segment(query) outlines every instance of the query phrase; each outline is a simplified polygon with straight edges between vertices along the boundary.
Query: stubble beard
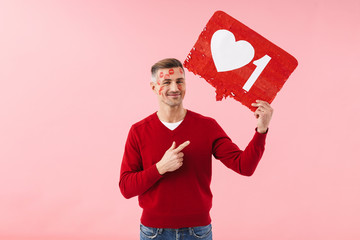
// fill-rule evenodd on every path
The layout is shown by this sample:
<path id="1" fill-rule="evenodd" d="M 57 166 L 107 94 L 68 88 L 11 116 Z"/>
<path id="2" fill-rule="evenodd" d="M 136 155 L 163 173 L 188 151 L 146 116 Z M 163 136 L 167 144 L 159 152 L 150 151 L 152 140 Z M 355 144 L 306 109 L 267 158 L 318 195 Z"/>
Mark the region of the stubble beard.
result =
<path id="1" fill-rule="evenodd" d="M 179 99 L 174 100 L 168 99 L 168 97 L 164 99 L 161 100 L 163 103 L 170 107 L 176 107 L 181 106 L 183 101 L 183 98 L 180 94 Z"/>

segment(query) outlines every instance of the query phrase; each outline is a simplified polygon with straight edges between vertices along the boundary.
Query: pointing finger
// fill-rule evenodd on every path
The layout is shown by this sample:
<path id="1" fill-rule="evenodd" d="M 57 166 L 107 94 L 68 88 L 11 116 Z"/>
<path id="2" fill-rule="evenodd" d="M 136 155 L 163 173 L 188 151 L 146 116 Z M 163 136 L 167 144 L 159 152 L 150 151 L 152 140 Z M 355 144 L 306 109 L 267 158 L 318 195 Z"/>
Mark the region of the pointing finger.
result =
<path id="1" fill-rule="evenodd" d="M 190 144 L 190 141 L 187 141 L 183 143 L 177 147 L 174 151 L 178 153 L 179 152 L 183 150 L 184 148 Z"/>

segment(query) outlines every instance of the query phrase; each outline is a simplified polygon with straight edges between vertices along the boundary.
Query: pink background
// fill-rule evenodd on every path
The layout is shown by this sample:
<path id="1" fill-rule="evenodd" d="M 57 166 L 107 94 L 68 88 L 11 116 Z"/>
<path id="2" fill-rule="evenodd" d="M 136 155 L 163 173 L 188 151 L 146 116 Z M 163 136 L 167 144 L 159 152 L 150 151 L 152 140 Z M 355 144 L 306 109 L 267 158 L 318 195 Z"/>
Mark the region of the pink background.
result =
<path id="1" fill-rule="evenodd" d="M 214 205 L 212 211 L 214 239 L 293 239 L 360 239 L 358 227 L 360 215 L 359 106 L 360 0 L 291 1 L 287 0 L 265 1 L 254 0 L 248 1 L 92 1 L 0 0 L 0 164 L 0 239 L 139 239 L 139 220 L 141 211 L 135 198 L 127 200 L 120 194 L 118 187 L 120 165 L 127 133 L 132 124 L 157 110 L 157 101 L 149 86 L 151 65 L 161 58 L 174 57 L 184 60 L 208 20 L 216 10 L 223 10 L 287 51 L 298 59 L 299 65 L 272 104 L 275 109 L 267 142 L 267 149 L 257 170 L 251 178 L 239 176 L 215 160 L 212 187 L 214 195 Z M 187 71 L 187 95 L 184 103 L 185 107 L 216 119 L 239 147 L 244 148 L 252 136 L 257 121 L 248 109 L 232 99 L 215 102 L 215 88 Z"/>

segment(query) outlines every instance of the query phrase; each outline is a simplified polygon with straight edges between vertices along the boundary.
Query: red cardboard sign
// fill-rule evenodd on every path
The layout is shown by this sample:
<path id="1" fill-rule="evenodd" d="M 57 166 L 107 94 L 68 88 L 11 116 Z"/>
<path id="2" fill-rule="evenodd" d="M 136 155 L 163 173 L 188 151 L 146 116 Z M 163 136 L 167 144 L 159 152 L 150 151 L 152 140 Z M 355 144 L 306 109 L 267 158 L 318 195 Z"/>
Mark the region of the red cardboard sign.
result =
<path id="1" fill-rule="evenodd" d="M 217 11 L 213 15 L 200 35 L 197 41 L 185 60 L 184 65 L 188 70 L 203 78 L 216 88 L 216 100 L 221 100 L 229 96 L 240 102 L 253 111 L 257 110 L 250 105 L 258 99 L 271 103 L 286 81 L 298 64 L 297 60 L 292 56 L 257 33 L 222 11 Z"/>

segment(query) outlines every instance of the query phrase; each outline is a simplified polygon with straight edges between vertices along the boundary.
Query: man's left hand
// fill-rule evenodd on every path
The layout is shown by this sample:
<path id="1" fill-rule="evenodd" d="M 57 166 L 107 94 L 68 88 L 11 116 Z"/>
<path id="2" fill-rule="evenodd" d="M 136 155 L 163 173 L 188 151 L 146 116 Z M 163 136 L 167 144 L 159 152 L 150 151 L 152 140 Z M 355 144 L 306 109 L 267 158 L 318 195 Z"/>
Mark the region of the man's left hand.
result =
<path id="1" fill-rule="evenodd" d="M 257 109 L 254 113 L 255 116 L 258 120 L 257 127 L 257 131 L 260 133 L 266 133 L 271 119 L 273 113 L 273 109 L 268 102 L 267 102 L 260 100 L 256 100 L 256 103 L 252 103 L 251 105 L 255 107 L 257 107 Z"/>

